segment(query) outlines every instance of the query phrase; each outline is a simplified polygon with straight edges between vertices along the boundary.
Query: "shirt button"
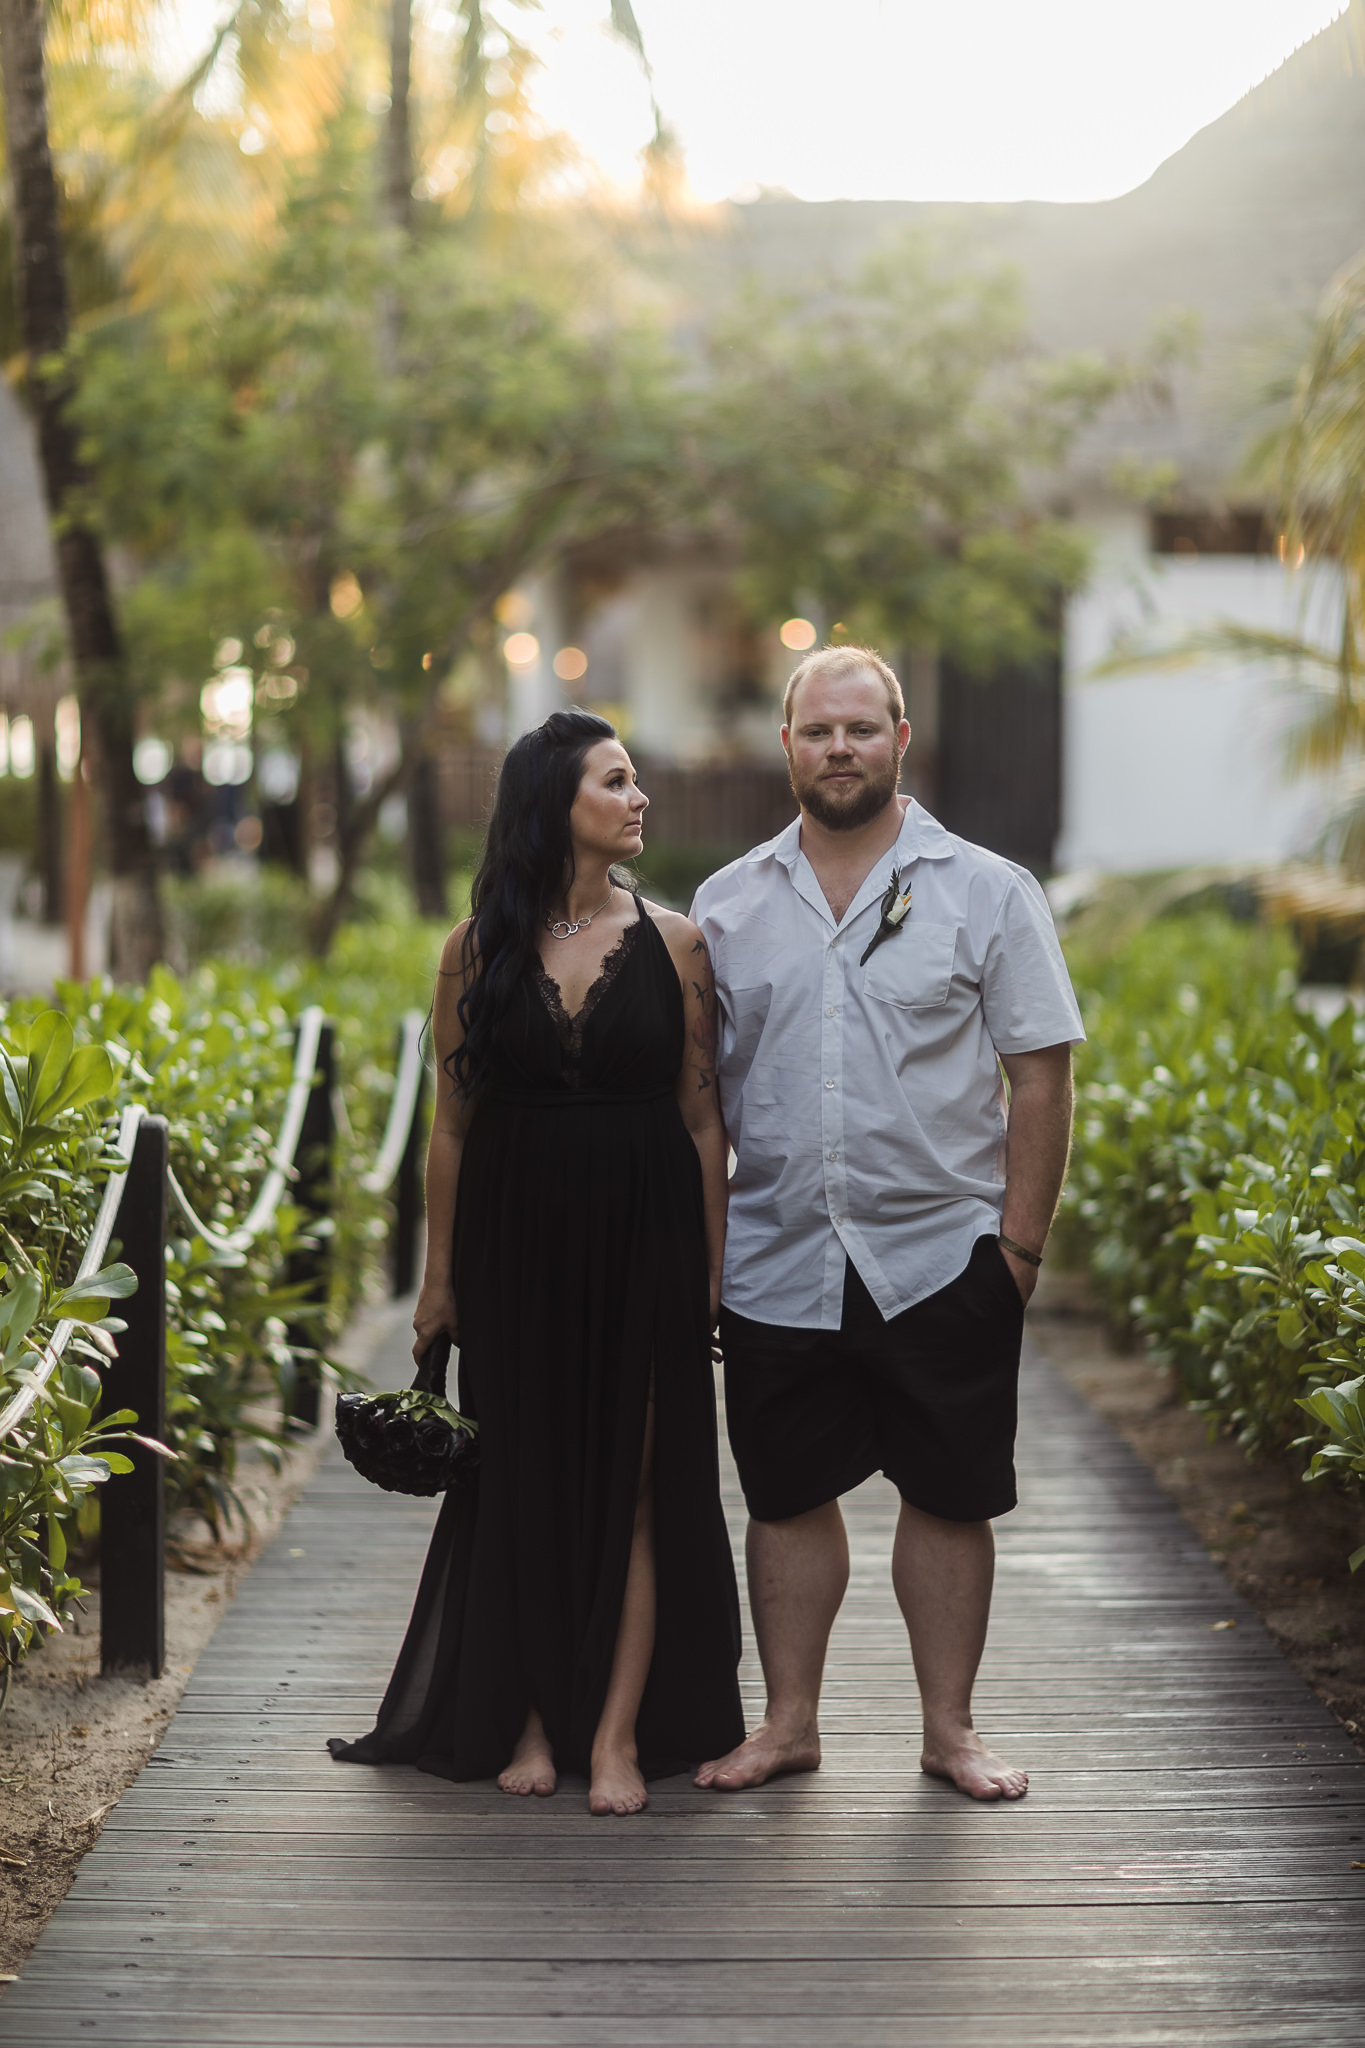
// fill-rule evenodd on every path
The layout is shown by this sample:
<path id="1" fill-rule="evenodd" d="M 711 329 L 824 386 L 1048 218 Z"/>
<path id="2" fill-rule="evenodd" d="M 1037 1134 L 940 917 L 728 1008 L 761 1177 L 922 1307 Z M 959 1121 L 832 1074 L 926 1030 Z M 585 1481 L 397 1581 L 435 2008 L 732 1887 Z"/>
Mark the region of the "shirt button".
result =
<path id="1" fill-rule="evenodd" d="M 826 1010 L 826 1015 L 833 1018 L 836 1014 L 836 1008 L 833 1006 L 828 1006 Z"/>
<path id="2" fill-rule="evenodd" d="M 836 1216 L 833 1220 L 836 1227 L 843 1227 L 846 1221 L 846 1219 L 842 1216 Z"/>
<path id="3" fill-rule="evenodd" d="M 835 1151 L 832 1150 L 827 1153 L 827 1159 L 832 1162 L 837 1161 L 839 1154 Z"/>
<path id="4" fill-rule="evenodd" d="M 824 1084 L 827 1090 L 831 1090 L 835 1087 L 835 1083 L 833 1079 L 827 1079 Z"/>

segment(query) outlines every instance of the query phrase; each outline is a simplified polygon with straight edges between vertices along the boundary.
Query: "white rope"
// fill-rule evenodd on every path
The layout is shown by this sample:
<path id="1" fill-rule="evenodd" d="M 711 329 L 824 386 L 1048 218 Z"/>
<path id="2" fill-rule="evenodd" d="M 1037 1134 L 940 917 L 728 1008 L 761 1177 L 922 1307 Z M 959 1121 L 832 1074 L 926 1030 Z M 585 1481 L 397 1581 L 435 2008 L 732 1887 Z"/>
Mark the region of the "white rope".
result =
<path id="1" fill-rule="evenodd" d="M 300 1017 L 293 1070 L 278 1138 L 271 1154 L 269 1170 L 244 1223 L 230 1231 L 220 1231 L 198 1216 L 173 1171 L 167 1171 L 168 1193 L 191 1230 L 213 1251 L 225 1255 L 244 1251 L 270 1225 L 291 1179 L 298 1177 L 294 1160 L 315 1075 L 324 1014 L 322 1007 L 313 1004 Z M 425 1023 L 424 1013 L 409 1011 L 403 1018 L 403 1041 L 388 1122 L 376 1164 L 361 1182 L 367 1193 L 386 1193 L 395 1179 L 410 1132 L 422 1076 L 421 1042 Z M 126 1163 L 107 1180 L 93 1231 L 82 1257 L 74 1285 L 99 1270 L 111 1237 L 139 1124 L 148 1112 L 143 1104 L 129 1104 L 122 1112 L 115 1149 Z M 30 1379 L 0 1412 L 0 1441 L 7 1437 L 30 1411 L 57 1367 L 76 1324 L 66 1319 L 57 1325 L 32 1369 Z"/>
<path id="2" fill-rule="evenodd" d="M 220 1231 L 198 1216 L 175 1175 L 168 1171 L 168 1190 L 186 1222 L 211 1250 L 223 1255 L 244 1251 L 271 1223 L 290 1180 L 297 1176 L 293 1162 L 315 1073 L 324 1011 L 315 1004 L 304 1011 L 299 1020 L 294 1066 L 278 1140 L 271 1154 L 271 1167 L 244 1222 L 230 1231 Z"/>
<path id="3" fill-rule="evenodd" d="M 115 1148 L 126 1163 L 108 1177 L 93 1231 L 79 1265 L 74 1286 L 99 1271 L 111 1236 L 139 1126 L 147 1111 L 142 1104 L 131 1104 L 123 1109 Z M 57 1324 L 31 1371 L 33 1377 L 0 1412 L 0 1441 L 7 1437 L 27 1415 L 58 1366 L 65 1348 L 77 1324 L 70 1319 Z"/>
<path id="4" fill-rule="evenodd" d="M 375 1165 L 363 1178 L 361 1184 L 366 1193 L 381 1195 L 387 1193 L 394 1183 L 407 1145 L 423 1075 L 421 1043 L 426 1023 L 425 1013 L 412 1010 L 405 1013 L 402 1023 L 403 1036 L 398 1067 L 387 1125 Z"/>

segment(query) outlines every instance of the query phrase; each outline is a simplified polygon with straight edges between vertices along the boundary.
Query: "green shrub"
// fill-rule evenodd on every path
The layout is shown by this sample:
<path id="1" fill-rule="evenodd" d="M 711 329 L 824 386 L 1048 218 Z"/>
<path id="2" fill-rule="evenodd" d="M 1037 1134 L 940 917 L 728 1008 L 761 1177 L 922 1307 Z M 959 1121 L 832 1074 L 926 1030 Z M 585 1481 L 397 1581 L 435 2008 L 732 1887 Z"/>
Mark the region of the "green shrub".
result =
<path id="1" fill-rule="evenodd" d="M 391 1106 L 398 1027 L 405 1010 L 426 1007 L 444 930 L 412 922 L 346 926 L 326 968 L 303 955 L 274 968 L 219 962 L 181 978 L 159 968 L 141 991 L 101 982 L 60 985 L 60 1015 L 33 998 L 14 1001 L 0 1019 L 0 1254 L 9 1292 L 0 1297 L 0 1408 L 9 1401 L 59 1317 L 76 1313 L 63 1297 L 91 1232 L 104 1183 L 118 1161 L 110 1146 L 114 1114 L 137 1101 L 168 1118 L 172 1169 L 200 1219 L 218 1232 L 240 1225 L 269 1166 L 292 1068 L 294 1021 L 310 1003 L 321 1003 L 334 1022 L 339 1104 L 331 1215 L 322 1223 L 331 1249 L 328 1300 L 306 1305 L 285 1278 L 290 1255 L 316 1239 L 316 1225 L 287 1200 L 262 1236 L 243 1251 L 216 1251 L 172 1209 L 167 1265 L 169 1490 L 171 1507 L 197 1511 L 218 1531 L 242 1506 L 234 1486 L 239 1448 L 249 1438 L 276 1457 L 287 1441 L 294 1353 L 286 1342 L 286 1325 L 310 1322 L 320 1360 L 363 1296 L 378 1285 L 390 1220 L 388 1200 L 364 1190 Z M 89 1509 L 92 1487 L 120 1465 L 99 1446 L 129 1418 L 96 1420 L 101 1346 L 109 1342 L 108 1301 L 93 1297 L 83 1305 L 64 1369 L 19 1435 L 0 1447 L 0 1635 L 11 1662 L 80 1589 L 64 1568 L 68 1524 Z M 35 1103 L 25 1095 L 30 1074 L 44 1077 Z"/>
<path id="2" fill-rule="evenodd" d="M 1186 1394 L 1253 1454 L 1310 1452 L 1308 1477 L 1335 1474 L 1358 1486 L 1365 1466 L 1334 1393 L 1365 1370 L 1365 1028 L 1349 1008 L 1325 1026 L 1295 1007 L 1291 949 L 1286 935 L 1211 914 L 1153 921 L 1111 954 L 1083 944 L 1069 949 L 1090 1038 L 1080 1057 L 1075 1155 L 1061 1229 L 1083 1247 L 1113 1319 L 1140 1332 L 1156 1357 L 1173 1367 Z"/>
<path id="3" fill-rule="evenodd" d="M 67 1020 L 50 1012 L 8 1032 L 0 1051 L 0 1227 L 6 1255 L 0 1277 L 0 1411 L 30 1385 L 46 1339 L 62 1319 L 75 1324 L 60 1368 L 0 1446 L 0 1656 L 5 1676 L 41 1627 L 55 1626 L 81 1588 L 67 1568 L 67 1527 L 94 1486 L 131 1465 L 109 1446 L 124 1437 L 131 1415 L 121 1412 L 93 1422 L 101 1384 L 97 1370 L 120 1323 L 108 1316 L 110 1301 L 132 1291 L 133 1275 L 117 1262 L 72 1286 L 104 1178 L 118 1157 L 110 1154 L 103 1114 L 116 1080 L 114 1063 L 103 1048 L 77 1045 Z"/>

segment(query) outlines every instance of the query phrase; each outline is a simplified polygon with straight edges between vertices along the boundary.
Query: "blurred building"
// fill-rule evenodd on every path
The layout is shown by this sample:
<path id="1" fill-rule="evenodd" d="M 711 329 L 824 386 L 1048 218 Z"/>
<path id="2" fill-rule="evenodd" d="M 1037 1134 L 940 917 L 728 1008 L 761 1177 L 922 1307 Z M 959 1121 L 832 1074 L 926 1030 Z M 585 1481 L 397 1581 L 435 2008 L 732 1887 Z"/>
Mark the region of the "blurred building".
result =
<path id="1" fill-rule="evenodd" d="M 1284 858 L 1310 846 L 1328 792 L 1287 772 L 1285 740 L 1299 709 L 1283 683 L 1252 663 L 1095 674 L 1125 635 L 1162 636 L 1223 622 L 1330 636 L 1338 598 L 1331 573 L 1281 562 L 1270 493 L 1247 482 L 1247 452 L 1268 419 L 1262 394 L 1301 358 L 1313 310 L 1334 274 L 1365 249 L 1365 10 L 1357 4 L 1130 194 L 1099 204 L 804 203 L 777 195 L 726 208 L 686 254 L 698 297 L 711 299 L 755 273 L 774 284 L 852 270 L 909 226 L 928 223 L 1020 271 L 1034 337 L 1042 349 L 1139 357 L 1160 327 L 1192 315 L 1200 336 L 1197 361 L 1109 412 L 1074 450 L 1053 501 L 1092 541 L 1092 574 L 1061 620 L 1056 659 L 979 678 L 926 659 L 904 664 L 913 730 L 909 783 L 950 826 L 1039 870 L 1143 868 Z M 742 613 L 725 564 L 667 551 L 633 558 L 586 556 L 514 594 L 505 702 L 484 698 L 473 717 L 473 744 L 450 739 L 440 781 L 452 823 L 482 817 L 495 750 L 562 702 L 588 702 L 611 714 L 671 793 L 664 811 L 692 839 L 758 838 L 791 811 L 775 739 L 781 690 L 797 655 Z M 0 634 L 52 590 L 51 563 L 27 429 L 11 392 L 0 380 Z M 51 742 L 53 693 L 35 665 L 0 641 L 0 706 Z M 1175 480 L 1158 513 L 1144 509 L 1131 477 L 1165 467 Z M 689 794 L 689 767 L 726 765 L 725 792 L 704 801 Z"/>
<path id="2" fill-rule="evenodd" d="M 1044 350 L 1138 358 L 1161 328 L 1187 319 L 1197 337 L 1196 361 L 1110 411 L 1074 451 L 1053 503 L 1089 536 L 1094 554 L 1087 588 L 1067 606 L 1056 662 L 979 679 L 922 661 L 910 678 L 911 784 L 950 826 L 1036 867 L 1130 869 L 1285 857 L 1311 843 L 1328 793 L 1287 771 L 1285 741 L 1301 707 L 1265 669 L 1225 662 L 1100 677 L 1093 670 L 1126 634 L 1157 640 L 1219 622 L 1332 637 L 1335 591 L 1331 573 L 1302 574 L 1280 560 L 1270 494 L 1247 481 L 1248 451 L 1269 422 L 1264 392 L 1301 359 L 1313 310 L 1336 271 L 1365 252 L 1365 38 L 1358 4 L 1126 196 L 1098 204 L 931 205 L 847 202 L 810 204 L 779 195 L 724 209 L 728 220 L 697 254 L 707 295 L 754 272 L 773 284 L 850 271 L 912 224 L 931 224 L 1019 270 L 1035 339 Z M 508 723 L 519 731 L 572 695 L 621 707 L 633 745 L 686 758 L 772 758 L 781 688 L 794 660 L 771 633 L 744 633 L 728 606 L 726 580 L 713 566 L 597 564 L 597 583 L 562 581 L 533 593 L 540 663 L 512 676 Z M 568 639 L 590 657 L 585 677 L 572 687 L 555 676 L 551 655 Z M 1159 514 L 1145 510 L 1132 478 L 1165 470 L 1175 479 Z"/>

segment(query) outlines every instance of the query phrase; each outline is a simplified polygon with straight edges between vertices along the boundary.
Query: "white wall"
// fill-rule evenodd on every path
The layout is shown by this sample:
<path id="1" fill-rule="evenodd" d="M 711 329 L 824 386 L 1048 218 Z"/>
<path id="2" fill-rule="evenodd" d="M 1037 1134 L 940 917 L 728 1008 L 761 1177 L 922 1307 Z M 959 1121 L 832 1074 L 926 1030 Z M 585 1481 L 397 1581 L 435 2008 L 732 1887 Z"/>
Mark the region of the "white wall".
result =
<path id="1" fill-rule="evenodd" d="M 1186 666 L 1095 678 L 1090 671 L 1128 633 L 1166 644 L 1192 628 L 1231 622 L 1331 645 L 1340 617 L 1340 582 L 1332 570 L 1288 571 L 1276 560 L 1245 557 L 1152 557 L 1145 552 L 1145 521 L 1135 514 L 1100 526 L 1091 585 L 1068 606 L 1064 646 L 1063 824 L 1057 852 L 1058 871 L 1117 871 L 1272 860 L 1305 852 L 1326 816 L 1333 792 L 1319 779 L 1294 776 L 1286 764 L 1286 739 L 1307 708 L 1303 689 L 1259 664 L 1209 659 Z"/>

